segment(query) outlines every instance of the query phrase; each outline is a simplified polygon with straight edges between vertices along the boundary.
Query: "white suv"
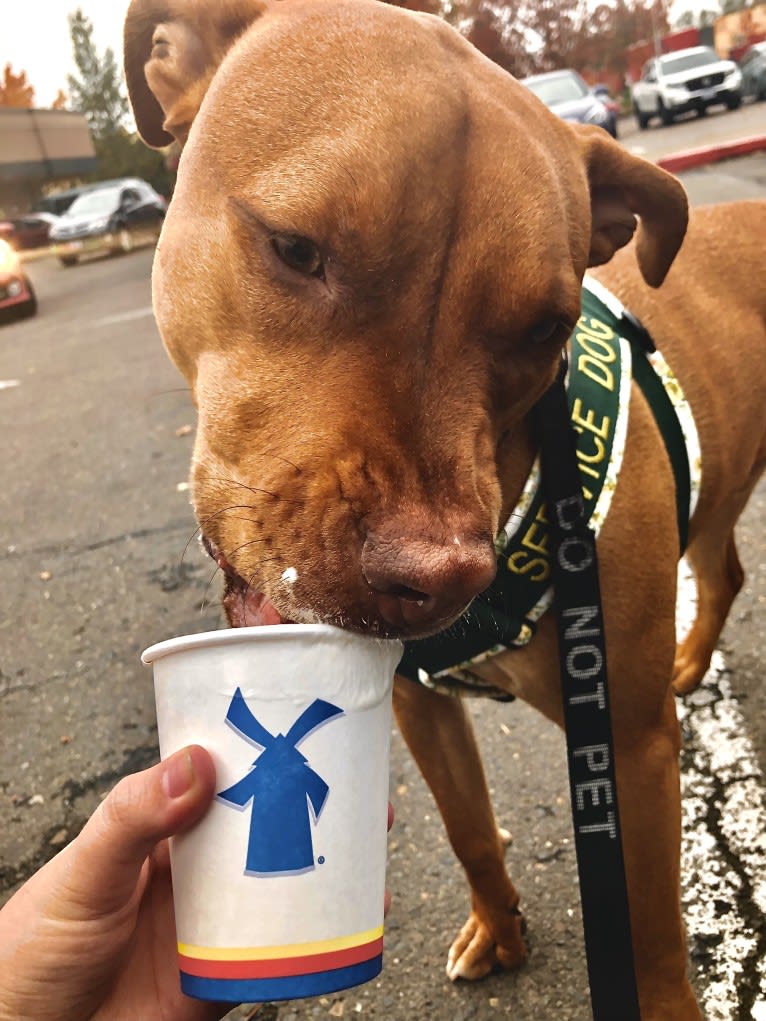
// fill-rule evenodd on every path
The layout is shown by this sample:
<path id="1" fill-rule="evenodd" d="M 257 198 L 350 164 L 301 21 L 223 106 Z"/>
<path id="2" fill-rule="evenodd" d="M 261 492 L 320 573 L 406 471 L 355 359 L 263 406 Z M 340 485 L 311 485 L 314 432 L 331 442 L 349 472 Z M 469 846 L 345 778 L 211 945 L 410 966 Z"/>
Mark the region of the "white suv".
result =
<path id="1" fill-rule="evenodd" d="M 671 124 L 677 114 L 693 110 L 702 116 L 710 105 L 725 104 L 730 109 L 735 109 L 741 105 L 742 76 L 736 64 L 728 60 L 723 60 L 709 47 L 693 47 L 654 58 L 644 65 L 640 81 L 633 86 L 632 95 L 634 111 L 639 127 L 644 130 L 653 116 L 658 116 L 666 126 Z"/>

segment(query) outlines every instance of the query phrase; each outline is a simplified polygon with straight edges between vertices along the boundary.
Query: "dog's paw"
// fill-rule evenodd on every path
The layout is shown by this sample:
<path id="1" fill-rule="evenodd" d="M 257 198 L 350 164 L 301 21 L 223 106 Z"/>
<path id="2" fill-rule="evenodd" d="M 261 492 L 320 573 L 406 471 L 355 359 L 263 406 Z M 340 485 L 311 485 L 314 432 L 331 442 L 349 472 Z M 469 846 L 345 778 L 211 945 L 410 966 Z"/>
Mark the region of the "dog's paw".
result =
<path id="1" fill-rule="evenodd" d="M 506 926 L 502 944 L 497 942 L 488 925 L 481 921 L 476 912 L 472 912 L 449 951 L 446 969 L 447 976 L 453 981 L 460 979 L 474 981 L 482 978 L 498 967 L 513 969 L 520 967 L 527 959 L 527 949 L 523 936 L 526 926 L 523 915 L 516 908 L 510 915 L 509 922 Z"/>
<path id="2" fill-rule="evenodd" d="M 703 655 L 696 655 L 688 650 L 685 645 L 678 648 L 674 664 L 672 686 L 675 694 L 680 696 L 689 694 L 698 688 L 710 665 L 710 658 Z"/>
<path id="3" fill-rule="evenodd" d="M 498 836 L 504 851 L 508 849 L 513 844 L 513 837 L 509 830 L 502 827 L 498 827 Z"/>

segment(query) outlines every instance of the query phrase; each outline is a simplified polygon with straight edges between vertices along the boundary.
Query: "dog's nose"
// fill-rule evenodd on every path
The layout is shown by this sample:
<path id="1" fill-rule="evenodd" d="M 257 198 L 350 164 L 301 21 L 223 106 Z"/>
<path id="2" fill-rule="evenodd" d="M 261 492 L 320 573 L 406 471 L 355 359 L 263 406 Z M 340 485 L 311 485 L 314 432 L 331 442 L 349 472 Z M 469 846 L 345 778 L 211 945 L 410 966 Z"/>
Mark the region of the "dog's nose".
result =
<path id="1" fill-rule="evenodd" d="M 496 556 L 492 542 L 455 535 L 444 541 L 427 538 L 422 535 L 393 535 L 389 530 L 367 533 L 361 556 L 362 574 L 372 589 L 377 611 L 387 624 L 408 633 L 420 633 L 445 627 L 465 608 L 472 599 L 490 585 L 496 573 Z"/>

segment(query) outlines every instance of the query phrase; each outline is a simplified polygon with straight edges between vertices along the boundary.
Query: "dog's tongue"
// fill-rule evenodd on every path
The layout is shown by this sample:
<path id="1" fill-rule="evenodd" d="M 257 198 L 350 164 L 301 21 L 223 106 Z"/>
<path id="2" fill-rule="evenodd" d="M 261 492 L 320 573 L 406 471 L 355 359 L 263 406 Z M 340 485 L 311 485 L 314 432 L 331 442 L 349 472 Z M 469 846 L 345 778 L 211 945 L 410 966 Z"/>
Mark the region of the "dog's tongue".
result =
<path id="1" fill-rule="evenodd" d="M 223 601 L 231 623 L 233 627 L 246 627 L 278 624 L 283 623 L 283 619 L 271 602 L 263 593 L 253 590 L 249 590 L 245 593 L 237 589 L 232 589 L 224 595 Z"/>

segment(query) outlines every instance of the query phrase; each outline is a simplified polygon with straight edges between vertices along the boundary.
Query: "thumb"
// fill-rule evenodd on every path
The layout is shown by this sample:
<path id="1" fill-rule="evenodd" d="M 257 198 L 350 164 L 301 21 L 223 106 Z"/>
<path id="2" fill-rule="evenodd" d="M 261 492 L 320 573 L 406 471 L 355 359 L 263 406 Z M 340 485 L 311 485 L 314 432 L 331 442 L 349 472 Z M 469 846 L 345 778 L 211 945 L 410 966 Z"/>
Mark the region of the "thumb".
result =
<path id="1" fill-rule="evenodd" d="M 213 797 L 215 785 L 215 768 L 209 753 L 201 746 L 189 746 L 149 769 L 127 776 L 118 783 L 101 804 L 78 836 L 68 848 L 67 895 L 72 909 L 88 917 L 107 914 L 125 905 L 133 895 L 145 860 L 159 841 L 190 827 L 203 816 Z"/>

